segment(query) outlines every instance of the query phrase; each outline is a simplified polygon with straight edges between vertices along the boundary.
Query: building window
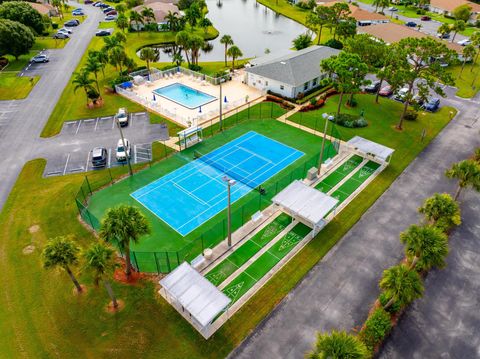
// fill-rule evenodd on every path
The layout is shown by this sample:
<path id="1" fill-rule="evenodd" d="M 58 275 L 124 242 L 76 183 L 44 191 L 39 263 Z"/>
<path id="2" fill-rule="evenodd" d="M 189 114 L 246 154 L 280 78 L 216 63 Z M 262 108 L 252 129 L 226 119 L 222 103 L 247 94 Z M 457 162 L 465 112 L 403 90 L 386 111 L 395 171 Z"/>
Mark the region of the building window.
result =
<path id="1" fill-rule="evenodd" d="M 258 83 L 261 84 L 261 80 L 259 78 Z"/>
<path id="2" fill-rule="evenodd" d="M 280 85 L 280 90 L 284 90 L 284 86 L 282 85 Z"/>
<path id="3" fill-rule="evenodd" d="M 317 79 L 314 79 L 312 83 L 312 86 L 316 86 L 317 84 Z"/>
<path id="4" fill-rule="evenodd" d="M 268 86 L 268 81 L 265 81 L 265 85 Z"/>
<path id="5" fill-rule="evenodd" d="M 308 89 L 309 82 L 306 82 L 304 85 L 304 91 Z"/>

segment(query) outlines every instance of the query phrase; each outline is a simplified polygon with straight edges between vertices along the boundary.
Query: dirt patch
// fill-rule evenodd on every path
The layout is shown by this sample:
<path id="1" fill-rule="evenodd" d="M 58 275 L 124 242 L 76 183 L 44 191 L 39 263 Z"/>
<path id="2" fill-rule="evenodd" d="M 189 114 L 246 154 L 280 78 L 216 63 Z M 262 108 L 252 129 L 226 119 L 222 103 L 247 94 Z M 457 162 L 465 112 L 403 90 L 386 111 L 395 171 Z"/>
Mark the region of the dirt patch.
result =
<path id="1" fill-rule="evenodd" d="M 73 286 L 72 291 L 75 296 L 78 296 L 86 294 L 88 290 L 86 286 L 82 284 L 80 284 L 81 289 L 82 287 L 82 292 L 78 292 L 75 286 Z"/>
<path id="2" fill-rule="evenodd" d="M 40 226 L 38 225 L 33 225 L 29 227 L 29 233 L 32 234 L 36 233 L 40 230 Z"/>
<path id="3" fill-rule="evenodd" d="M 34 252 L 32 251 L 34 251 L 36 247 L 33 245 L 29 245 L 24 248 L 23 248 L 22 252 L 24 255 L 28 255 L 32 253 Z"/>
<path id="4" fill-rule="evenodd" d="M 136 285 L 139 281 L 148 277 L 147 275 L 138 272 L 132 271 L 130 277 L 126 276 L 124 268 L 120 268 L 115 271 L 114 276 L 114 280 L 125 284 Z"/>
<path id="5" fill-rule="evenodd" d="M 118 305 L 116 309 L 111 301 L 106 307 L 106 311 L 110 313 L 115 313 L 123 310 L 125 306 L 125 302 L 123 300 L 119 299 L 117 299 L 117 303 Z"/>

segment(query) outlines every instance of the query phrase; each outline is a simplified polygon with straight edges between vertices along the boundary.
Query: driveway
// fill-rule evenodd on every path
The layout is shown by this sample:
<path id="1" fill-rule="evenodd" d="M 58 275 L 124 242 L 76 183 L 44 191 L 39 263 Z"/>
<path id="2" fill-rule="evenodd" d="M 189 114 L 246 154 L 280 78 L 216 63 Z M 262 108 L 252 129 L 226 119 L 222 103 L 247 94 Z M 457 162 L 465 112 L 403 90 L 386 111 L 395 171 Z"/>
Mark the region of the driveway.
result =
<path id="1" fill-rule="evenodd" d="M 479 102 L 459 99 L 453 96 L 445 102 L 460 108 L 460 113 L 397 179 L 394 183 L 364 215 L 361 219 L 327 255 L 322 261 L 318 263 L 298 285 L 235 351 L 230 354 L 230 358 L 301 358 L 311 347 L 315 340 L 316 331 L 327 331 L 334 328 L 350 330 L 361 325 L 366 318 L 369 307 L 379 294 L 378 281 L 384 269 L 397 263 L 403 256 L 403 247 L 398 238 L 400 232 L 420 220 L 416 211 L 425 198 L 436 192 L 453 192 L 455 183 L 444 178 L 444 172 L 452 163 L 468 157 L 475 146 L 480 146 L 480 123 L 477 119 Z M 457 324 L 463 320 L 478 322 L 479 314 L 478 305 L 471 307 L 463 306 L 465 296 L 472 302 L 478 292 L 473 289 L 478 282 L 478 277 L 469 276 L 468 272 L 463 275 L 466 290 L 460 292 L 462 300 L 456 302 L 458 286 L 445 289 L 445 304 L 451 307 L 450 312 L 457 315 Z M 436 337 L 428 337 L 436 343 L 442 342 L 447 352 L 464 342 L 474 343 L 478 339 L 477 330 L 463 330 L 460 335 L 452 339 L 448 326 L 448 314 L 431 319 L 437 328 L 446 328 L 435 332 Z M 476 216 L 466 216 L 459 232 L 475 227 L 478 238 L 478 211 Z M 430 343 L 418 336 L 413 343 L 402 341 L 404 346 L 418 346 L 427 349 Z M 478 209 L 480 205 L 480 197 L 467 195 L 469 203 Z M 426 297 L 435 302 L 435 293 L 427 290 Z M 408 358 L 406 352 L 399 352 L 397 357 Z M 472 264 L 465 259 L 463 265 Z M 393 341 L 388 350 L 396 345 Z M 449 261 L 456 260 L 453 254 Z M 463 258 L 471 259 L 464 253 Z"/>

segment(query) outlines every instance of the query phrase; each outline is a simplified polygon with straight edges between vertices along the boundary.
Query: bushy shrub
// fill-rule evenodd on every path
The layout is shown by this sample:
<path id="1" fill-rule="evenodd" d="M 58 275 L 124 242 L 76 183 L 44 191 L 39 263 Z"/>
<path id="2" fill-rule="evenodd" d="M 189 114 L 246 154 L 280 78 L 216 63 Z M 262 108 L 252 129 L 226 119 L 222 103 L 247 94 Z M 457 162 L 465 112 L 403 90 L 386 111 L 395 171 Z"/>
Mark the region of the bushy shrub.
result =
<path id="1" fill-rule="evenodd" d="M 370 351 L 374 351 L 375 347 L 380 343 L 391 330 L 391 321 L 390 314 L 386 312 L 383 308 L 378 308 L 371 314 L 365 323 L 359 334 L 359 338 L 366 346 Z"/>
<path id="2" fill-rule="evenodd" d="M 52 29 L 54 29 L 54 30 L 58 29 L 59 25 L 58 23 L 52 23 Z"/>
<path id="3" fill-rule="evenodd" d="M 369 126 L 366 120 L 362 118 L 358 118 L 357 116 L 349 114 L 339 114 L 339 115 L 335 117 L 335 123 L 341 126 L 349 128 L 357 128 Z"/>
<path id="4" fill-rule="evenodd" d="M 314 0 L 302 0 L 297 3 L 298 8 L 299 7 L 303 9 L 310 10 L 312 10 L 316 5 L 316 1 Z"/>
<path id="5" fill-rule="evenodd" d="M 311 99 L 310 103 L 300 108 L 299 112 L 306 112 L 315 110 L 324 106 L 325 101 L 324 99 L 320 99 L 316 100 L 315 98 Z"/>
<path id="6" fill-rule="evenodd" d="M 111 86 L 113 91 L 115 91 L 115 86 L 120 84 L 131 80 L 129 76 L 125 75 L 121 75 L 117 77 L 109 82 L 110 86 Z"/>
<path id="7" fill-rule="evenodd" d="M 352 107 L 356 107 L 357 105 L 358 104 L 356 99 L 354 98 L 352 98 L 350 102 L 350 98 L 347 103 L 348 105 L 348 106 Z"/>
<path id="8" fill-rule="evenodd" d="M 332 48 L 339 49 L 339 50 L 343 49 L 343 43 L 340 41 L 336 39 L 331 39 L 326 42 L 325 43 L 324 45 Z"/>
<path id="9" fill-rule="evenodd" d="M 188 67 L 190 70 L 199 72 L 202 68 L 201 66 L 194 64 L 190 64 Z"/>
<path id="10" fill-rule="evenodd" d="M 418 113 L 416 111 L 412 110 L 407 110 L 406 115 L 405 113 L 404 119 L 408 121 L 416 121 L 418 118 Z"/>
<path id="11" fill-rule="evenodd" d="M 397 313 L 401 308 L 401 306 L 399 302 L 394 302 L 386 311 L 390 313 Z M 387 303 L 388 303 L 390 299 L 386 294 L 387 293 L 381 293 L 380 297 L 379 295 L 379 300 L 383 308 Z"/>
<path id="12" fill-rule="evenodd" d="M 423 9 L 418 9 L 416 12 L 417 15 L 425 15 L 426 13 L 427 12 Z"/>

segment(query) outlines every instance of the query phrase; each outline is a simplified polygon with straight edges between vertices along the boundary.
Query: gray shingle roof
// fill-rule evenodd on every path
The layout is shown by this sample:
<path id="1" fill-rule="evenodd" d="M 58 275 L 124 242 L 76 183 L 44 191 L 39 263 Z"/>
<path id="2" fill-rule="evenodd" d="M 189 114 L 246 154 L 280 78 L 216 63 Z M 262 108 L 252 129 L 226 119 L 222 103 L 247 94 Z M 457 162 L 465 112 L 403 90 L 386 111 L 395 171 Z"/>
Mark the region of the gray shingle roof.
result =
<path id="1" fill-rule="evenodd" d="M 259 65 L 247 68 L 246 72 L 258 75 L 296 87 L 301 85 L 308 81 L 318 77 L 322 74 L 320 67 L 320 63 L 322 60 L 338 54 L 339 50 L 324 46 L 317 46 L 315 45 L 299 51 L 275 58 Z"/>

